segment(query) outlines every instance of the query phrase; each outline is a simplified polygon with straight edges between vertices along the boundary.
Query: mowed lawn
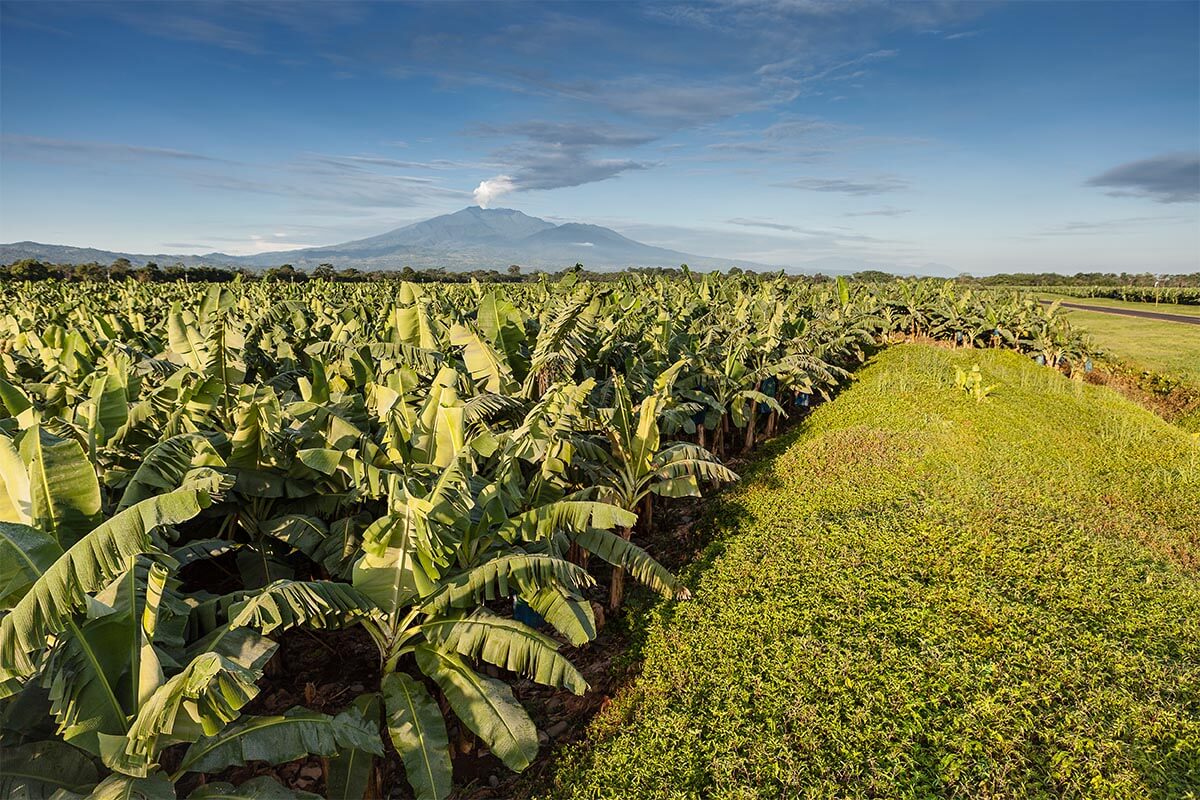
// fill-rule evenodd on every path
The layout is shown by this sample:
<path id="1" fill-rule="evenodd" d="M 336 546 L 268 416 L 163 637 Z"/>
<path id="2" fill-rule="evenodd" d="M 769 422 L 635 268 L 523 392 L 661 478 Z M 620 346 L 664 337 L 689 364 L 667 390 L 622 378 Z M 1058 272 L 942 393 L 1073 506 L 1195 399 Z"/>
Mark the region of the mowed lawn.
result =
<path id="1" fill-rule="evenodd" d="M 1105 388 L 1074 382 L 1008 351 L 957 351 L 910 344 L 888 349 L 859 373 L 855 384 L 783 439 L 713 509 L 715 543 L 691 574 L 694 600 L 652 609 L 642 673 L 594 724 L 591 742 L 569 751 L 548 798 L 1063 797 L 1096 798 L 1196 798 L 1200 785 L 1200 442 Z M 993 392 L 979 404 L 954 386 L 954 368 L 978 364 Z"/>
<path id="2" fill-rule="evenodd" d="M 1147 369 L 1177 375 L 1200 387 L 1200 326 L 1185 323 L 1142 319 L 1114 314 L 1068 309 L 1067 313 L 1072 323 L 1092 335 L 1096 345 L 1106 352 Z"/>

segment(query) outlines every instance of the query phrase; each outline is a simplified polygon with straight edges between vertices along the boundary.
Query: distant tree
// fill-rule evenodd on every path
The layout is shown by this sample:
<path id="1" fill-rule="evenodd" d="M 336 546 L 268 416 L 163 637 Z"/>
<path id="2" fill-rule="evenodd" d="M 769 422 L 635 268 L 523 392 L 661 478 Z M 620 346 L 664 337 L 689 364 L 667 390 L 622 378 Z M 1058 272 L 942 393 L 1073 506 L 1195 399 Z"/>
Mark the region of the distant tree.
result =
<path id="1" fill-rule="evenodd" d="M 328 263 L 322 263 L 313 270 L 312 276 L 314 279 L 335 280 L 337 274 L 332 264 Z"/>
<path id="2" fill-rule="evenodd" d="M 9 279 L 19 281 L 38 281 L 47 279 L 51 275 L 48 267 L 37 259 L 23 259 L 8 266 L 5 271 Z"/>
<path id="3" fill-rule="evenodd" d="M 517 264 L 511 264 L 507 269 L 507 274 L 514 278 L 519 278 L 521 275 L 521 266 Z"/>
<path id="4" fill-rule="evenodd" d="M 75 280 L 102 280 L 109 276 L 111 272 L 99 263 L 93 262 L 83 264 L 75 265 L 70 271 L 70 277 Z"/>
<path id="5" fill-rule="evenodd" d="M 137 269 L 132 272 L 132 276 L 140 282 L 145 283 L 156 282 L 161 279 L 159 268 L 156 262 L 150 261 L 144 267 Z"/>
<path id="6" fill-rule="evenodd" d="M 306 276 L 302 271 L 297 271 L 293 264 L 287 263 L 275 268 L 269 269 L 264 275 L 264 280 L 273 280 L 294 282 L 305 280 Z"/>
<path id="7" fill-rule="evenodd" d="M 896 276 L 890 273 L 879 270 L 865 270 L 853 273 L 852 278 L 858 281 L 867 282 L 886 282 L 896 280 Z"/>
<path id="8" fill-rule="evenodd" d="M 130 276 L 133 269 L 133 265 L 129 259 L 121 257 L 115 260 L 110 266 L 108 272 L 110 279 L 123 280 Z"/>

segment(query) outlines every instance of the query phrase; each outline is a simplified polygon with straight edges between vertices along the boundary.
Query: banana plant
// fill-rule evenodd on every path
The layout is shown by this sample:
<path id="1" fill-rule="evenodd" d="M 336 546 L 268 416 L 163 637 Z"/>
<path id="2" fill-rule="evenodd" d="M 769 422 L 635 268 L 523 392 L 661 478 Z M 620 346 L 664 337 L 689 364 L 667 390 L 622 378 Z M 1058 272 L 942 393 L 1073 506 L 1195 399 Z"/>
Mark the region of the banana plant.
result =
<path id="1" fill-rule="evenodd" d="M 388 736 L 401 757 L 409 783 L 419 798 L 443 798 L 450 792 L 452 775 L 447 727 L 439 705 L 422 676 L 434 684 L 462 724 L 480 738 L 505 765 L 517 772 L 530 765 L 538 750 L 536 729 L 505 683 L 477 672 L 477 661 L 504 669 L 545 685 L 582 694 L 588 687 L 580 672 L 558 651 L 557 640 L 497 612 L 493 605 L 517 594 L 572 644 L 581 645 L 595 636 L 595 620 L 582 592 L 593 583 L 587 572 L 563 558 L 553 545 L 556 533 L 601 530 L 633 521 L 619 509 L 595 501 L 567 500 L 516 513 L 500 485 L 486 483 L 470 473 L 466 451 L 425 481 L 394 473 L 389 475 L 388 510 L 363 533 L 363 553 L 353 569 L 353 587 L 371 602 L 361 623 L 379 649 L 383 677 L 380 695 L 362 702 L 381 705 Z"/>
<path id="2" fill-rule="evenodd" d="M 640 504 L 652 494 L 668 497 L 700 496 L 700 479 L 721 482 L 737 481 L 738 477 L 707 450 L 686 442 L 663 443 L 659 430 L 659 414 L 670 401 L 673 383 L 686 363 L 681 360 L 660 375 L 652 392 L 635 407 L 623 379 L 618 375 L 613 382 L 613 407 L 596 410 L 610 446 L 595 449 L 596 459 L 587 467 L 598 498 L 631 513 L 636 513 Z M 615 565 L 610 586 L 609 608 L 614 610 L 621 605 L 624 593 L 624 568 Z M 619 527 L 619 536 L 626 541 L 632 538 L 633 524 Z"/>

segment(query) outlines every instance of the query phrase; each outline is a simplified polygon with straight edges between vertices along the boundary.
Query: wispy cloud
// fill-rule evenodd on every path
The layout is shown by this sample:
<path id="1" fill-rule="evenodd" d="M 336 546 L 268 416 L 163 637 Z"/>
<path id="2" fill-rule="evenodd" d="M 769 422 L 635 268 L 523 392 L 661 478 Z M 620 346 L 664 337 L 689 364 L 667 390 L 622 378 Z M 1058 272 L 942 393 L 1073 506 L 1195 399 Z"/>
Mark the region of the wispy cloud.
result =
<path id="1" fill-rule="evenodd" d="M 715 135 L 719 140 L 706 145 L 705 150 L 710 156 L 705 160 L 728 160 L 751 156 L 760 164 L 766 160 L 809 163 L 823 160 L 835 154 L 890 147 L 918 147 L 931 145 L 932 141 L 923 137 L 880 135 L 866 135 L 856 126 L 818 118 L 785 117 L 763 129 L 745 129 L 719 132 Z"/>
<path id="2" fill-rule="evenodd" d="M 1145 197 L 1163 203 L 1189 202 L 1200 200 L 1200 153 L 1172 153 L 1131 162 L 1117 166 L 1088 180 L 1086 185 L 1110 189 L 1109 194 L 1115 196 L 1130 196 Z"/>
<path id="3" fill-rule="evenodd" d="M 267 52 L 259 38 L 251 33 L 196 14 L 180 13 L 144 13 L 145 7 L 139 4 L 136 8 L 131 7 L 126 11 L 120 10 L 120 6 L 114 7 L 114 14 L 122 21 L 133 26 L 146 33 L 165 38 L 208 45 L 249 55 L 261 55 Z"/>
<path id="4" fill-rule="evenodd" d="M 769 107 L 790 98 L 767 91 L 760 85 L 749 85 L 742 81 L 721 83 L 707 82 L 691 83 L 673 76 L 633 76 L 614 80 L 553 83 L 547 85 L 564 96 L 598 106 L 620 115 L 646 121 L 670 129 L 677 129 L 709 123 Z"/>
<path id="5" fill-rule="evenodd" d="M 634 239 L 658 246 L 716 256 L 746 259 L 765 264 L 787 264 L 798 265 L 816 259 L 836 257 L 895 263 L 922 260 L 925 254 L 914 249 L 911 242 L 867 236 L 846 228 L 822 228 L 788 224 L 767 219 L 736 218 L 725 222 L 745 231 L 717 230 L 710 228 L 656 225 L 630 220 L 599 220 L 605 224 Z"/>
<path id="6" fill-rule="evenodd" d="M 120 160 L 150 159 L 234 164 L 234 162 L 200 153 L 169 148 L 120 143 L 70 140 L 22 135 L 4 135 L 0 143 L 8 152 L 9 157 L 43 158 L 48 155 L 57 155 L 88 159 L 94 158 Z"/>
<path id="7" fill-rule="evenodd" d="M 762 228 L 773 230 L 792 232 L 800 232 L 801 229 L 796 226 L 765 220 L 758 220 L 742 218 L 732 218 L 726 221 L 729 224 L 745 227 Z"/>
<path id="8" fill-rule="evenodd" d="M 598 147 L 631 147 L 649 143 L 659 138 L 658 134 L 645 131 L 622 128 L 603 121 L 577 122 L 554 122 L 540 119 L 505 125 L 478 125 L 468 129 L 467 133 L 482 136 L 518 136 L 533 141 L 559 146 Z"/>
<path id="9" fill-rule="evenodd" d="M 137 173 L 177 179 L 203 189 L 241 194 L 252 193 L 306 201 L 314 197 L 327 207 L 376 208 L 407 208 L 420 206 L 432 200 L 467 199 L 469 193 L 442 185 L 437 179 L 424 175 L 395 174 L 397 169 L 442 172 L 458 169 L 477 168 L 483 165 L 444 160 L 404 161 L 374 156 L 347 156 L 312 153 L 277 162 L 240 162 L 192 151 L 141 144 L 69 140 L 8 134 L 0 139 L 0 149 L 5 157 L 47 163 L 85 164 L 89 170 L 119 174 Z"/>
<path id="10" fill-rule="evenodd" d="M 789 181 L 771 184 L 777 187 L 798 189 L 808 191 L 844 194 L 854 196 L 872 196 L 907 189 L 911 185 L 908 181 L 893 177 L 881 177 L 870 180 L 805 177 Z"/>
<path id="11" fill-rule="evenodd" d="M 293 54 L 273 51 L 268 44 L 274 32 L 284 29 L 311 39 L 319 39 L 341 26 L 362 21 L 367 5 L 353 2 L 299 3 L 264 0 L 260 2 L 232 2 L 217 0 L 210 2 L 135 3 L 89 3 L 91 10 L 150 35 L 170 40 L 200 44 L 250 56 L 271 56 L 277 60 L 298 62 Z"/>
<path id="12" fill-rule="evenodd" d="M 785 156 L 791 159 L 810 160 L 832 153 L 835 138 L 841 141 L 852 128 L 848 126 L 816 118 L 790 118 L 786 117 L 760 130 L 736 130 L 717 133 L 721 140 L 705 146 L 708 151 L 721 154 L 764 156 Z"/>
<path id="13" fill-rule="evenodd" d="M 847 212 L 842 216 L 851 217 L 868 217 L 872 216 L 887 217 L 896 217 L 911 213 L 912 209 L 887 207 L 887 208 L 870 210 L 855 212 Z"/>
<path id="14" fill-rule="evenodd" d="M 735 225 L 741 227 L 758 228 L 794 234 L 809 238 L 825 239 L 833 241 L 865 243 L 882 242 L 879 238 L 857 232 L 847 228 L 820 228 L 781 223 L 770 220 L 747 218 L 733 218 L 726 220 L 727 224 Z"/>
<path id="15" fill-rule="evenodd" d="M 372 167 L 382 167 L 400 169 L 435 170 L 450 170 L 476 168 L 482 166 L 477 163 L 439 159 L 424 161 L 401 160 L 378 156 L 343 156 L 319 155 L 312 157 L 319 163 L 349 172 L 367 172 Z"/>
<path id="16" fill-rule="evenodd" d="M 197 254 L 203 251 L 212 249 L 210 245 L 201 243 L 181 242 L 162 242 L 161 247 L 165 249 L 174 250 L 183 254 Z M 191 253 L 186 252 L 191 250 Z"/>
<path id="17" fill-rule="evenodd" d="M 482 182 L 473 194 L 481 207 L 493 203 L 502 195 L 515 192 L 564 188 L 611 179 L 626 172 L 650 169 L 654 164 L 626 159 L 592 159 L 582 150 L 570 148 L 559 148 L 543 152 L 523 151 L 513 154 L 512 160 L 516 165 L 511 174 L 499 174 Z"/>
<path id="18" fill-rule="evenodd" d="M 898 55 L 898 51 L 891 49 L 880 49 L 863 54 L 854 58 L 815 68 L 811 67 L 811 57 L 802 55 L 766 64 L 759 68 L 756 74 L 762 77 L 787 81 L 796 88 L 816 84 L 826 80 L 844 81 L 860 78 L 867 74 L 866 70 L 858 68 L 881 60 L 893 58 Z"/>
<path id="19" fill-rule="evenodd" d="M 312 243 L 283 240 L 278 234 L 267 235 L 263 234 L 251 234 L 247 239 L 226 239 L 230 243 L 222 249 L 236 255 L 251 255 L 268 252 L 296 250 L 311 247 Z"/>
<path id="20" fill-rule="evenodd" d="M 475 126 L 466 133 L 482 136 L 519 136 L 519 140 L 495 151 L 491 156 L 499 165 L 500 172 L 482 181 L 473 192 L 478 205 L 487 207 L 507 193 L 563 188 L 606 180 L 626 172 L 648 169 L 655 165 L 651 162 L 622 158 L 597 157 L 597 150 L 636 146 L 657 140 L 657 135 L 619 128 L 609 124 L 560 123 L 536 120 L 504 126 Z"/>
<path id="21" fill-rule="evenodd" d="M 1187 216 L 1173 215 L 1171 216 L 1140 216 L 1091 221 L 1070 221 L 1035 232 L 1033 236 L 1044 237 L 1106 235 L 1118 235 L 1126 233 L 1131 229 L 1163 224 L 1172 224 L 1195 220 Z"/>

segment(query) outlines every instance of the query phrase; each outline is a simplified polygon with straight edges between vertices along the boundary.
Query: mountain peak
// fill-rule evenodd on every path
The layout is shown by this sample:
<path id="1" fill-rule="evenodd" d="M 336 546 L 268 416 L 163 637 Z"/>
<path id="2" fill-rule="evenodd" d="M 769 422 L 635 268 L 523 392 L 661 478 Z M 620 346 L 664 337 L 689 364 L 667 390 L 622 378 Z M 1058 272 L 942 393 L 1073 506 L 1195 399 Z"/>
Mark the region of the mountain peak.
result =
<path id="1" fill-rule="evenodd" d="M 507 215 L 514 215 L 529 216 L 518 210 L 509 208 L 491 207 L 482 207 L 478 205 L 473 205 L 466 207 L 457 213 L 468 213 L 476 215 L 502 214 Z"/>

